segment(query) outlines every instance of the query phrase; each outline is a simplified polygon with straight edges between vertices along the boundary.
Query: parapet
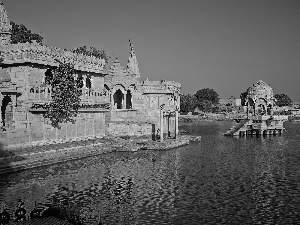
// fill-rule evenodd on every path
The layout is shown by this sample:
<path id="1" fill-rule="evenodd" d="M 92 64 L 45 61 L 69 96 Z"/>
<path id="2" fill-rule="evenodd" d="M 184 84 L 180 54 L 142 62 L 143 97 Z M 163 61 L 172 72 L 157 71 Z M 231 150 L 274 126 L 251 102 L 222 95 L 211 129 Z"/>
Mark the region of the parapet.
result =
<path id="1" fill-rule="evenodd" d="M 90 72 L 99 73 L 103 73 L 103 69 L 105 65 L 105 60 L 97 58 L 93 56 L 86 56 L 82 54 L 74 53 L 70 51 L 61 49 L 54 47 L 50 47 L 34 42 L 32 43 L 21 43 L 15 44 L 1 45 L 0 48 L 1 56 L 3 61 L 2 64 L 6 64 L 27 63 L 39 64 L 51 66 L 58 66 L 58 61 L 65 62 L 69 62 L 73 63 L 76 70 Z"/>
<path id="2" fill-rule="evenodd" d="M 161 81 L 151 81 L 147 79 L 148 80 L 143 81 L 142 84 L 142 85 L 157 86 L 174 86 L 178 88 L 181 88 L 181 84 L 179 82 L 173 81 L 159 80 Z"/>
<path id="3" fill-rule="evenodd" d="M 158 92 L 156 93 L 162 92 L 166 93 L 175 94 L 175 93 L 180 94 L 181 85 L 179 82 L 162 80 L 160 81 L 149 81 L 148 79 L 140 83 L 140 85 L 143 87 L 144 93 Z"/>

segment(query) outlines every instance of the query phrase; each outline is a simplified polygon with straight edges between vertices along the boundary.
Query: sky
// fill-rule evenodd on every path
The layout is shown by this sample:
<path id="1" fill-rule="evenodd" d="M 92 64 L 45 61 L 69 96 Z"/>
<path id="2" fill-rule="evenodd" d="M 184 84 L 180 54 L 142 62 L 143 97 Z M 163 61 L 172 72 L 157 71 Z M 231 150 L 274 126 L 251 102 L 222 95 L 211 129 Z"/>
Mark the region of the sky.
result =
<path id="1" fill-rule="evenodd" d="M 227 98 L 231 96 L 238 98 L 241 93 L 258 80 L 263 80 L 273 88 L 275 94 L 285 93 L 294 101 L 300 101 L 300 0 L 149 0 L 20 0 L 2 0 L 5 5 L 10 20 L 18 24 L 23 24 L 33 32 L 41 34 L 44 38 L 43 44 L 66 49 L 71 49 L 81 46 L 93 46 L 99 49 L 104 48 L 111 57 L 109 65 L 118 57 L 122 65 L 126 66 L 130 51 L 128 39 L 131 39 L 138 59 L 142 81 L 149 77 L 149 80 L 173 80 L 181 83 L 183 94 L 193 94 L 203 88 L 210 88 L 215 90 L 221 98 Z"/>

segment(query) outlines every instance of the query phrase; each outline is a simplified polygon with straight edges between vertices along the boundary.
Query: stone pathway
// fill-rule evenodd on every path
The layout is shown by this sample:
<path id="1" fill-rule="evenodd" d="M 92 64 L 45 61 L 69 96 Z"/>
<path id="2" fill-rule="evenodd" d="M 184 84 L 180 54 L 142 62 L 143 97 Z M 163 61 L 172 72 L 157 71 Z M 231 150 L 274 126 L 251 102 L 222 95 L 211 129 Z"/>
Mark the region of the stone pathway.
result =
<path id="1" fill-rule="evenodd" d="M 174 139 L 170 138 L 166 139 L 162 142 L 158 141 L 153 141 L 145 137 L 133 137 L 127 136 L 122 138 L 120 137 L 105 137 L 100 139 L 96 139 L 96 141 L 90 140 L 88 142 L 60 143 L 54 145 L 32 146 L 29 153 L 17 155 L 16 157 L 16 161 L 13 160 L 9 161 L 10 157 L 3 157 L 0 166 L 0 174 L 9 173 L 42 166 L 74 160 L 82 158 L 94 156 L 116 151 L 127 151 L 150 150 L 165 150 L 182 146 L 188 145 L 190 141 L 200 141 L 202 137 L 197 137 L 185 135 L 181 135 Z M 79 145 L 84 143 L 88 143 L 88 145 Z M 53 147 L 54 149 L 49 149 L 49 147 Z M 36 150 L 37 147 L 39 151 Z"/>

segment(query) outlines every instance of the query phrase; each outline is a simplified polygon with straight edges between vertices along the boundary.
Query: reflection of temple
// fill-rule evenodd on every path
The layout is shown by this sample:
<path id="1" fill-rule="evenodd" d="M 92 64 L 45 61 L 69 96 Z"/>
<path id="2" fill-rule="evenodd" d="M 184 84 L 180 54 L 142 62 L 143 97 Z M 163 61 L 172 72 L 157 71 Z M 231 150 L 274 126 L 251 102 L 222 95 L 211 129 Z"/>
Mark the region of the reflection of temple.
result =
<path id="1" fill-rule="evenodd" d="M 163 120 L 166 132 L 175 129 L 176 124 L 174 112 L 179 110 L 179 97 L 181 85 L 173 81 L 140 81 L 140 72 L 136 55 L 132 44 L 127 66 L 124 68 L 117 59 L 108 71 L 104 72 L 105 60 L 91 56 L 87 56 L 56 48 L 45 46 L 35 42 L 31 43 L 25 43 L 11 44 L 11 26 L 4 5 L 0 0 L 0 52 L 1 56 L 0 75 L 0 101 L 1 111 L 0 124 L 1 128 L 0 136 L 1 140 L 9 140 L 11 144 L 62 139 L 68 139 L 77 137 L 102 136 L 107 132 L 113 135 L 142 135 L 154 133 L 158 128 L 160 113 L 160 106 L 165 104 Z M 42 115 L 46 112 L 45 105 L 52 101 L 52 87 L 46 84 L 46 80 L 51 78 L 55 69 L 59 65 L 58 61 L 74 63 L 75 79 L 83 77 L 83 85 L 79 113 L 74 124 L 68 123 L 62 124 L 61 129 L 53 128 L 50 122 L 44 119 Z M 116 124 L 116 121 L 120 122 L 124 124 Z"/>
<path id="2" fill-rule="evenodd" d="M 235 120 L 239 123 L 233 127 L 226 133 L 223 135 L 230 136 L 236 136 L 259 135 L 273 135 L 280 134 L 284 131 L 283 122 L 287 121 L 287 116 L 273 116 L 273 109 L 276 104 L 272 88 L 261 80 L 252 85 L 252 87 L 248 88 L 247 93 L 246 99 L 247 109 L 247 118 L 238 118 Z"/>

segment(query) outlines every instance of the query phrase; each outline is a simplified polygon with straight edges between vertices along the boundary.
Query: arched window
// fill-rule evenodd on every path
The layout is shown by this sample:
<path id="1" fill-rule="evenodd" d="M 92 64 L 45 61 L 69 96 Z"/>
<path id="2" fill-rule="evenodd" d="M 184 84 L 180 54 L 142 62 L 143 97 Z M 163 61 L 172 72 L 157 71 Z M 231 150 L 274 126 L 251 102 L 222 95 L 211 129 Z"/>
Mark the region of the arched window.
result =
<path id="1" fill-rule="evenodd" d="M 86 80 L 86 87 L 90 89 L 92 87 L 91 80 L 91 79 L 87 77 Z"/>
<path id="2" fill-rule="evenodd" d="M 50 84 L 53 78 L 53 75 L 51 69 L 47 69 L 45 73 L 45 84 Z"/>

